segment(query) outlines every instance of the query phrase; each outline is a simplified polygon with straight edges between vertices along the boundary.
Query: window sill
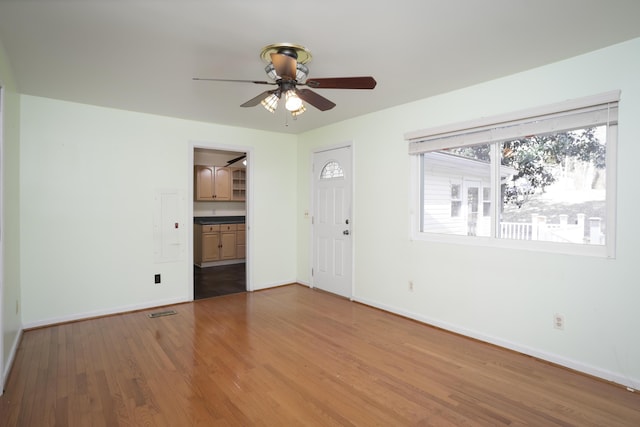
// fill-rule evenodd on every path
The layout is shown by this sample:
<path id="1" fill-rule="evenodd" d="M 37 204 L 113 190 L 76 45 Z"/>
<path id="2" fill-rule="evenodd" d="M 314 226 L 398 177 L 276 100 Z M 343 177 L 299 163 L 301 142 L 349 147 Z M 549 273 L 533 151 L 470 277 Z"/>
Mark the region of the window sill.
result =
<path id="1" fill-rule="evenodd" d="M 614 259 L 615 257 L 613 250 L 605 245 L 588 245 L 565 243 L 538 241 L 528 241 L 504 239 L 500 239 L 489 237 L 480 237 L 442 234 L 434 233 L 412 233 L 411 240 L 416 241 L 451 244 L 468 246 L 487 247 L 503 249 L 529 251 L 559 254 L 583 256 Z"/>

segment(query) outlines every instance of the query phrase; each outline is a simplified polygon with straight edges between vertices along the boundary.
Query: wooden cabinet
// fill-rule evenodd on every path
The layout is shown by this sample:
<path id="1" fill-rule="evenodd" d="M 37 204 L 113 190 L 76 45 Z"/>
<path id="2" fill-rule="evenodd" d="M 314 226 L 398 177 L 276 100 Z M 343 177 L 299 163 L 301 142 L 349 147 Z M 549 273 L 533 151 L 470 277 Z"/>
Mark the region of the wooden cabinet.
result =
<path id="1" fill-rule="evenodd" d="M 231 178 L 232 196 L 232 200 L 241 201 L 246 201 L 246 168 L 231 168 Z"/>
<path id="2" fill-rule="evenodd" d="M 209 262 L 216 261 L 220 259 L 220 234 L 216 232 L 217 233 L 207 233 L 202 235 L 202 262 Z"/>
<path id="3" fill-rule="evenodd" d="M 206 225 L 194 224 L 194 262 L 200 264 L 207 262 L 218 261 L 220 258 L 220 225 Z"/>
<path id="4" fill-rule="evenodd" d="M 236 224 L 221 224 L 220 227 L 220 259 L 227 260 L 236 258 Z"/>
<path id="5" fill-rule="evenodd" d="M 245 228 L 245 224 L 237 224 L 236 243 L 236 257 L 239 259 L 246 259 L 246 241 Z"/>
<path id="6" fill-rule="evenodd" d="M 197 201 L 227 201 L 231 200 L 231 173 L 230 168 L 225 167 L 205 166 L 198 165 L 194 167 L 194 199 Z"/>
<path id="7" fill-rule="evenodd" d="M 205 263 L 238 259 L 244 259 L 245 231 L 245 224 L 224 224 L 208 225 L 194 224 L 194 263 L 200 266 Z M 242 242 L 241 253 L 239 253 L 239 242 Z M 238 233 L 241 232 L 241 240 L 238 240 Z"/>

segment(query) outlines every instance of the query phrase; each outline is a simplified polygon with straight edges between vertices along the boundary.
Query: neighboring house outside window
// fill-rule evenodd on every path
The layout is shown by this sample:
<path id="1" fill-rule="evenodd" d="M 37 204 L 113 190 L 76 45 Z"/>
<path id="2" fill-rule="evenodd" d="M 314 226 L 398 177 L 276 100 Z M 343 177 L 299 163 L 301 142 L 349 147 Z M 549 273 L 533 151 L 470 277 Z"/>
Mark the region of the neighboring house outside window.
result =
<path id="1" fill-rule="evenodd" d="M 419 196 L 417 225 L 413 236 L 422 239 L 450 240 L 465 243 L 461 238 L 485 238 L 484 243 L 601 256 L 613 256 L 615 239 L 615 182 L 614 178 L 617 129 L 617 93 L 603 95 L 607 100 L 593 99 L 573 101 L 585 104 L 579 108 L 563 105 L 547 107 L 547 111 L 538 117 L 527 114 L 520 118 L 472 127 L 461 126 L 457 131 L 454 125 L 449 132 L 434 131 L 432 138 L 426 130 L 420 138 L 410 138 L 410 153 L 417 156 Z"/>
<path id="2" fill-rule="evenodd" d="M 423 154 L 422 158 L 424 182 L 422 181 L 424 193 L 422 194 L 424 202 L 422 231 L 427 232 L 474 236 L 489 236 L 491 227 L 490 201 L 486 198 L 490 191 L 491 182 L 490 169 L 490 162 L 477 160 L 461 154 L 454 154 L 445 150 Z M 450 200 L 442 199 L 437 195 L 445 193 L 447 184 L 450 188 Z M 502 166 L 501 173 L 504 179 L 513 170 Z M 447 203 L 452 208 L 447 212 Z"/>
<path id="3" fill-rule="evenodd" d="M 461 197 L 461 183 L 450 183 L 451 197 L 451 217 L 456 218 L 461 216 L 461 206 L 462 202 Z"/>

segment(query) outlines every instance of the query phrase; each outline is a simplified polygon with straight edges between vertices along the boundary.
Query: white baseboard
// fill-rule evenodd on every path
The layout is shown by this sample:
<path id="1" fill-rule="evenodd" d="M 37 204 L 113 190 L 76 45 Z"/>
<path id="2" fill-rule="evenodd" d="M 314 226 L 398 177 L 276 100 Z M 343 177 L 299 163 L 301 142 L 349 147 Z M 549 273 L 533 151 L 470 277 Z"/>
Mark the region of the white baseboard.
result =
<path id="1" fill-rule="evenodd" d="M 4 367 L 4 371 L 2 374 L 2 380 L 0 386 L 0 396 L 3 394 L 4 388 L 8 379 L 9 374 L 13 365 L 19 344 L 20 343 L 23 331 L 24 330 L 20 329 L 15 338 L 8 356 L 8 358 L 5 362 Z"/>
<path id="2" fill-rule="evenodd" d="M 274 282 L 260 285 L 258 287 L 254 287 L 249 291 L 255 291 L 264 290 L 277 287 L 290 285 L 292 284 L 299 283 L 294 279 L 293 279 L 289 281 L 278 282 Z"/>
<path id="3" fill-rule="evenodd" d="M 24 329 L 28 329 L 48 326 L 56 324 L 87 319 L 97 317 L 123 313 L 139 310 L 148 309 L 163 306 L 177 304 L 192 301 L 185 298 L 172 298 L 170 299 L 150 301 L 140 304 L 136 304 L 101 310 L 98 310 L 59 317 L 40 320 L 39 321 L 29 322 L 24 325 Z"/>
<path id="4" fill-rule="evenodd" d="M 524 354 L 562 366 L 580 372 L 625 386 L 634 390 L 640 390 L 640 379 L 631 378 L 603 369 L 589 365 L 579 361 L 567 358 L 556 354 L 550 353 L 509 341 L 473 330 L 431 318 L 384 304 L 358 297 L 353 297 L 354 301 L 411 319 L 433 326 L 465 336 Z"/>

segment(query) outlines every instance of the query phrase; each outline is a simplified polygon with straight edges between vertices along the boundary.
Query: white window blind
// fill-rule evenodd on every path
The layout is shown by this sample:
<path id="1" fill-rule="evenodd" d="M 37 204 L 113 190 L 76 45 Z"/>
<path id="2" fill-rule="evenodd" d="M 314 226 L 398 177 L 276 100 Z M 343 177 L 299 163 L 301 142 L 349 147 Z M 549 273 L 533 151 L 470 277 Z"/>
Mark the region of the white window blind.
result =
<path id="1" fill-rule="evenodd" d="M 515 139 L 534 134 L 539 135 L 566 131 L 579 128 L 606 125 L 616 125 L 618 118 L 618 101 L 620 97 L 620 91 L 613 91 L 598 95 L 564 102 L 543 107 L 504 115 L 485 118 L 479 120 L 423 130 L 405 134 L 405 138 L 409 143 L 409 154 L 419 154 L 451 147 L 460 147 Z"/>

